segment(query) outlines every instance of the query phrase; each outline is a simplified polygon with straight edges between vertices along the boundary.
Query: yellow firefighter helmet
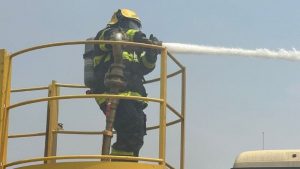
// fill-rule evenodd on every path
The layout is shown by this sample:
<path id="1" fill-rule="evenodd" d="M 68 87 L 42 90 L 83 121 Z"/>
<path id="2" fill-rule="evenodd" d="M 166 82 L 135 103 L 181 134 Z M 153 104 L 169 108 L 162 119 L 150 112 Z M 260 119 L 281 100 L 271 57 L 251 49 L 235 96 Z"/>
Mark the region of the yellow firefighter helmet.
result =
<path id="1" fill-rule="evenodd" d="M 141 21 L 135 12 L 131 10 L 127 9 L 120 9 L 114 13 L 111 19 L 108 24 L 108 25 L 112 25 L 116 24 L 121 20 L 125 18 L 130 20 L 134 20 L 135 21 L 141 26 Z"/>

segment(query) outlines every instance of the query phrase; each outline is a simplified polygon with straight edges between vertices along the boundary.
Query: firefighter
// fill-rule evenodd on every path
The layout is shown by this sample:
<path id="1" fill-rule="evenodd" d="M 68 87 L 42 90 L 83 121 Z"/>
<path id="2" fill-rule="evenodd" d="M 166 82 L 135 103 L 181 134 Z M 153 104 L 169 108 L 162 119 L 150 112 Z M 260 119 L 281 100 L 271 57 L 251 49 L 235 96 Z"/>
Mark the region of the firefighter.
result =
<path id="1" fill-rule="evenodd" d="M 116 141 L 112 146 L 111 155 L 132 156 L 139 156 L 139 152 L 144 142 L 143 139 L 146 134 L 146 116 L 143 110 L 145 109 L 147 105 L 145 101 L 127 100 L 122 99 L 119 102 L 114 123 L 114 128 L 117 133 L 117 137 Z M 144 76 L 152 71 L 155 67 L 155 65 L 159 51 L 152 49 L 141 49 L 126 47 L 124 47 L 122 53 L 123 62 L 125 66 L 124 73 L 127 86 L 119 93 L 119 95 L 134 96 L 141 96 L 146 97 L 147 95 L 145 88 L 143 84 Z M 106 27 L 98 32 L 94 40 L 111 40 L 111 35 L 117 31 L 123 33 L 128 41 L 136 42 L 140 42 L 147 37 L 141 30 L 142 25 L 141 21 L 134 11 L 127 9 L 118 9 L 113 15 Z M 107 44 L 96 44 L 95 46 L 94 69 L 98 84 L 96 88 L 91 90 L 95 93 L 109 93 L 109 87 L 105 86 L 104 83 L 105 74 L 113 62 L 112 50 L 112 46 Z M 106 109 L 106 100 L 102 98 L 96 98 L 97 103 L 104 113 Z M 151 35 L 149 40 L 153 42 L 158 42 L 157 38 Z"/>

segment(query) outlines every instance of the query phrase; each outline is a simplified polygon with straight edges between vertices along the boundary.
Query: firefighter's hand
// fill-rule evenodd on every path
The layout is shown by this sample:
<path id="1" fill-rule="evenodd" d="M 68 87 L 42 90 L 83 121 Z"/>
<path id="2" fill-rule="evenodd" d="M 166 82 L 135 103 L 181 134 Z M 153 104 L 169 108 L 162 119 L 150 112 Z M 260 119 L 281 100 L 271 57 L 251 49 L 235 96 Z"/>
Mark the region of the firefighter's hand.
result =
<path id="1" fill-rule="evenodd" d="M 155 49 L 148 49 L 146 50 L 147 60 L 153 63 L 156 62 L 157 58 L 158 53 L 159 55 L 159 50 Z M 151 44 L 158 45 L 161 43 L 152 33 L 149 38 L 149 39 L 151 42 Z"/>
<path id="2" fill-rule="evenodd" d="M 149 62 L 154 63 L 156 62 L 158 53 L 158 50 L 154 49 L 146 49 L 146 57 Z"/>
<path id="3" fill-rule="evenodd" d="M 156 44 L 155 45 L 160 43 L 160 42 L 152 33 L 149 38 L 150 40 L 151 42 L 152 40 L 152 44 Z"/>
<path id="4" fill-rule="evenodd" d="M 146 39 L 146 36 L 143 32 L 139 31 L 135 33 L 133 39 L 135 42 L 143 42 L 144 39 Z"/>

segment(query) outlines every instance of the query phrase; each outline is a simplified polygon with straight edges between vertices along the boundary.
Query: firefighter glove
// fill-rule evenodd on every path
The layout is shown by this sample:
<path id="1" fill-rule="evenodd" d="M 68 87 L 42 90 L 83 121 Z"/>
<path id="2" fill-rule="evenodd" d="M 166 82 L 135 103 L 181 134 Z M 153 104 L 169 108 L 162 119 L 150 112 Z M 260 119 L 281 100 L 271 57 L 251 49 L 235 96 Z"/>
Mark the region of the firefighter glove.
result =
<path id="1" fill-rule="evenodd" d="M 143 41 L 146 37 L 146 36 L 143 32 L 139 31 L 135 33 L 133 39 L 135 42 L 143 42 Z"/>
<path id="2" fill-rule="evenodd" d="M 159 44 L 160 43 L 158 39 L 152 34 L 151 34 L 149 38 L 152 42 L 152 44 Z"/>
<path id="3" fill-rule="evenodd" d="M 157 52 L 153 50 L 148 50 L 146 53 L 146 57 L 149 62 L 154 63 L 156 62 L 157 58 Z"/>
<path id="4" fill-rule="evenodd" d="M 158 53 L 159 53 L 159 50 L 155 49 L 147 49 L 146 52 L 146 56 L 148 61 L 153 63 L 156 62 Z M 157 45 L 161 42 L 152 34 L 151 34 L 149 38 L 149 40 L 150 40 L 152 44 Z"/>
<path id="5" fill-rule="evenodd" d="M 154 63 L 155 63 L 157 59 L 158 51 L 155 49 L 147 49 L 146 52 L 146 57 L 149 62 Z"/>

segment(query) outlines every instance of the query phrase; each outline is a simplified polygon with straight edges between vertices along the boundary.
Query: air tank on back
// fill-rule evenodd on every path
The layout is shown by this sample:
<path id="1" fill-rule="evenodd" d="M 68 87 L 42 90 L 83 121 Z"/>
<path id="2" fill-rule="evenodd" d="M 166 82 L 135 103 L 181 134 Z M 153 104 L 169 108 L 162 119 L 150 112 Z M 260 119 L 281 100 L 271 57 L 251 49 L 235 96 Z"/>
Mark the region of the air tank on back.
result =
<path id="1" fill-rule="evenodd" d="M 96 81 L 96 79 L 94 71 L 94 60 L 93 62 L 94 54 L 94 44 L 85 44 L 85 51 L 83 55 L 84 61 L 84 83 L 87 87 L 91 88 L 95 87 Z M 94 38 L 89 38 L 86 40 L 94 40 Z"/>

